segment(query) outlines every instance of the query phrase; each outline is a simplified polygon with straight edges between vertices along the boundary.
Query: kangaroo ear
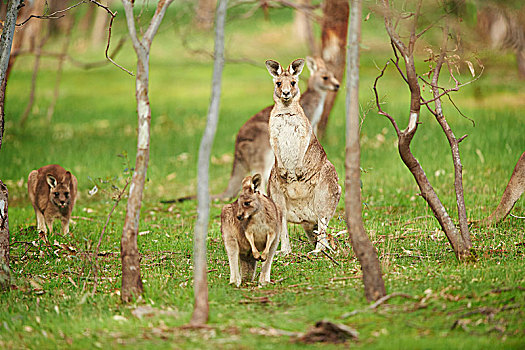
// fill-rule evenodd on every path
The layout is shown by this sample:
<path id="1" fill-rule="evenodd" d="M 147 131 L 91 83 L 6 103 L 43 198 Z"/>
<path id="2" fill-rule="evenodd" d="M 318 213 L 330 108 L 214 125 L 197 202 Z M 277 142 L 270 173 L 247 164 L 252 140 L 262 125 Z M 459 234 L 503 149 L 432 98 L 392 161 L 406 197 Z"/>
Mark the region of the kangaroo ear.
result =
<path id="1" fill-rule="evenodd" d="M 305 63 L 304 59 L 297 59 L 293 61 L 288 68 L 288 72 L 292 75 L 294 76 L 298 76 L 302 71 L 304 67 L 304 63 Z"/>
<path id="2" fill-rule="evenodd" d="M 48 174 L 47 173 L 46 178 L 48 184 L 51 188 L 55 188 L 57 185 L 57 181 L 53 175 L 52 174 Z"/>
<path id="3" fill-rule="evenodd" d="M 69 184 L 71 182 L 72 176 L 71 172 L 70 171 L 66 171 L 66 172 L 63 178 L 63 183 L 65 184 Z"/>
<path id="4" fill-rule="evenodd" d="M 273 77 L 277 77 L 281 75 L 283 71 L 283 69 L 281 65 L 276 61 L 272 60 L 267 60 L 266 62 L 266 66 L 269 72 Z"/>
<path id="5" fill-rule="evenodd" d="M 258 191 L 260 184 L 261 186 L 262 179 L 260 174 L 258 173 L 254 175 L 253 174 L 252 181 L 254 191 Z"/>
<path id="6" fill-rule="evenodd" d="M 318 67 L 316 62 L 314 58 L 310 56 L 309 56 L 307 57 L 306 58 L 306 63 L 308 68 L 311 73 L 313 73 L 318 70 Z"/>

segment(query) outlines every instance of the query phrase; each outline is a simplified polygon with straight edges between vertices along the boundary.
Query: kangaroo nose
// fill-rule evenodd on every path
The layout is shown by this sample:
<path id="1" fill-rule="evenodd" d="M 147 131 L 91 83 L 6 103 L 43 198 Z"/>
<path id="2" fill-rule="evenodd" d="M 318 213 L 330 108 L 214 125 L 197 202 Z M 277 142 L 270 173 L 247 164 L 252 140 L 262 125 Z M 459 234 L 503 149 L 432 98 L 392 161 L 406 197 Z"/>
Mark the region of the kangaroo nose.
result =
<path id="1" fill-rule="evenodd" d="M 291 94 L 290 93 L 289 91 L 284 91 L 282 92 L 283 96 L 283 97 L 287 97 Z"/>
<path id="2" fill-rule="evenodd" d="M 339 84 L 335 84 L 335 89 L 338 90 L 340 86 Z"/>

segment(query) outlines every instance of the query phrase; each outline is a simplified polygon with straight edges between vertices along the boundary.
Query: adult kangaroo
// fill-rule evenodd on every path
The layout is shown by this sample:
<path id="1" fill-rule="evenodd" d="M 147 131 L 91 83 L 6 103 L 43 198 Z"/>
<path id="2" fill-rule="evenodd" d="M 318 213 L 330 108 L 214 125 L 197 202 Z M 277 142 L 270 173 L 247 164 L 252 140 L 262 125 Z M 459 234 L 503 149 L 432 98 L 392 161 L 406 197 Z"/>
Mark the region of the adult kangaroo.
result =
<path id="1" fill-rule="evenodd" d="M 230 178 L 227 187 L 224 192 L 212 196 L 212 200 L 230 200 L 238 194 L 241 188 L 241 183 L 245 176 L 257 173 L 262 175 L 261 191 L 265 193 L 270 172 L 274 162 L 274 157 L 269 140 L 268 125 L 271 111 L 274 105 L 267 107 L 251 117 L 239 130 L 235 141 L 233 165 Z M 302 94 L 299 101 L 316 134 L 317 127 L 324 109 L 324 103 L 329 92 L 338 90 L 340 86 L 339 82 L 327 67 L 322 58 L 307 57 L 306 63 L 310 73 L 307 90 Z M 165 203 L 187 200 L 197 198 L 194 196 L 188 196 L 177 200 L 163 201 Z"/>
<path id="2" fill-rule="evenodd" d="M 291 252 L 287 226 L 288 222 L 302 225 L 309 239 L 315 246 L 313 253 L 330 247 L 325 236 L 328 224 L 334 213 L 340 198 L 341 192 L 335 167 L 328 159 L 324 150 L 313 131 L 312 127 L 299 102 L 300 94 L 298 83 L 298 77 L 304 66 L 304 59 L 295 59 L 285 71 L 280 64 L 273 60 L 266 61 L 267 69 L 273 78 L 274 86 L 273 98 L 275 103 L 270 115 L 269 126 L 270 144 L 274 154 L 274 163 L 269 179 L 268 190 L 270 198 L 283 210 L 281 231 L 280 235 L 281 243 L 281 253 L 285 255 Z"/>

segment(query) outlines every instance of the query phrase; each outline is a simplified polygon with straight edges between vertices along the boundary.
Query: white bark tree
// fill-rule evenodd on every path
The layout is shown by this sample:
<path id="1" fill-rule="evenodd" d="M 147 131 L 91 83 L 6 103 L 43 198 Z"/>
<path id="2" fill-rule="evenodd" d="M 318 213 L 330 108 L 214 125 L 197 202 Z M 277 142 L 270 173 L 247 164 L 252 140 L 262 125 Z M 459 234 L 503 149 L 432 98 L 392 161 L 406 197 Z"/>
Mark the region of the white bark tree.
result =
<path id="1" fill-rule="evenodd" d="M 10 58 L 15 26 L 18 13 L 21 2 L 20 0 L 9 0 L 7 5 L 6 16 L 0 40 L 0 149 L 1 149 L 4 130 L 5 100 L 6 77 Z M 8 210 L 8 188 L 0 181 L 0 290 L 4 290 L 9 289 L 10 281 L 9 256 L 9 241 Z"/>
<path id="2" fill-rule="evenodd" d="M 137 241 L 140 212 L 145 181 L 149 158 L 150 140 L 151 111 L 148 93 L 149 75 L 149 57 L 151 45 L 168 7 L 174 0 L 159 0 L 155 13 L 147 29 L 141 37 L 138 37 L 133 10 L 134 2 L 130 0 L 122 0 L 124 7 L 129 32 L 137 58 L 136 89 L 136 95 L 138 119 L 138 137 L 136 161 L 131 183 L 121 244 L 122 277 L 121 298 L 123 302 L 130 302 L 133 298 L 141 295 L 143 291 L 140 269 L 140 256 L 138 250 Z"/>
<path id="3" fill-rule="evenodd" d="M 199 326 L 204 324 L 208 321 L 209 311 L 207 277 L 206 248 L 206 241 L 209 218 L 210 195 L 209 186 L 209 165 L 211 153 L 211 149 L 214 139 L 218 123 L 221 88 L 222 72 L 224 64 L 224 29 L 227 6 L 227 0 L 219 0 L 216 13 L 215 39 L 214 56 L 214 67 L 212 85 L 211 98 L 207 118 L 207 122 L 200 146 L 199 150 L 198 165 L 198 186 L 197 190 L 198 210 L 198 215 L 194 235 L 194 295 L 195 301 L 193 314 L 190 324 L 194 326 Z"/>

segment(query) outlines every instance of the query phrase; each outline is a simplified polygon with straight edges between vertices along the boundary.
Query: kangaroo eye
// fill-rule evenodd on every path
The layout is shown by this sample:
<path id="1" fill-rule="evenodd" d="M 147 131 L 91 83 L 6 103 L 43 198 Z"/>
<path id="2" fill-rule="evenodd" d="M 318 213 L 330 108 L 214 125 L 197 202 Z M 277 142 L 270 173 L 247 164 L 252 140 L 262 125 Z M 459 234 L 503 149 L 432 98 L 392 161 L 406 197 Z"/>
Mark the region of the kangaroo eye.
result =
<path id="1" fill-rule="evenodd" d="M 247 201 L 242 203 L 244 204 L 243 205 L 247 207 L 248 206 L 250 206 L 251 202 Z"/>
<path id="2" fill-rule="evenodd" d="M 57 197 L 59 196 L 59 192 L 54 192 L 54 196 Z"/>
<path id="3" fill-rule="evenodd" d="M 324 81 L 328 80 L 328 77 L 326 76 L 321 77 L 324 79 L 322 80 L 326 80 Z"/>
<path id="4" fill-rule="evenodd" d="M 296 84 L 295 80 L 294 82 L 293 80 L 291 83 L 292 86 L 295 86 Z"/>
<path id="5" fill-rule="evenodd" d="M 280 82 L 276 82 L 276 86 L 279 87 L 281 87 L 282 83 Z"/>
<path id="6" fill-rule="evenodd" d="M 64 194 L 67 199 L 69 196 L 69 192 L 65 192 Z"/>

